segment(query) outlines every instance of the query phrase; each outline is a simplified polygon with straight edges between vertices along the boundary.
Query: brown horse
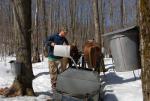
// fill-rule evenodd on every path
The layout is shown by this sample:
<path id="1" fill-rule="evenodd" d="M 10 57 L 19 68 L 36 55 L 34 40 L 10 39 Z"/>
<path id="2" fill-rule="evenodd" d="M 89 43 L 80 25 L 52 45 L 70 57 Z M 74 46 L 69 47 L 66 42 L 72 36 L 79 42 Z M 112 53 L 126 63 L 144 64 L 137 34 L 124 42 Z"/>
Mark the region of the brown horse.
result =
<path id="1" fill-rule="evenodd" d="M 70 56 L 72 57 L 76 64 L 77 64 L 78 61 L 81 55 L 78 49 L 76 44 L 71 44 L 70 47 Z M 71 66 L 73 62 L 71 62 L 73 61 L 69 59 L 69 66 Z"/>
<path id="2" fill-rule="evenodd" d="M 102 61 L 103 63 L 103 60 L 100 47 L 99 44 L 94 42 L 94 40 L 89 40 L 91 41 L 88 41 L 85 43 L 83 47 L 84 59 L 88 66 L 88 68 L 94 69 L 95 70 L 99 72 L 100 72 L 100 64 L 103 64 Z M 103 67 L 102 68 L 103 70 Z"/>

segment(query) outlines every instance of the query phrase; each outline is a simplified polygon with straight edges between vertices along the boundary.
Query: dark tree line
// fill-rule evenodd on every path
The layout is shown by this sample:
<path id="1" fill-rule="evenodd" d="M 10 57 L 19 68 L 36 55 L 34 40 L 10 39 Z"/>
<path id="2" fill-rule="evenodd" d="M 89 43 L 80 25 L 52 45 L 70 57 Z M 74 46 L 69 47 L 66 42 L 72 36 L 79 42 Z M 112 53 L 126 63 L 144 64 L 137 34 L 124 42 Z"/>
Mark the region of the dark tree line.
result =
<path id="1" fill-rule="evenodd" d="M 95 37 L 95 33 L 93 9 L 93 4 L 91 0 L 39 0 L 32 0 L 32 30 L 31 28 L 32 34 L 32 45 L 31 43 L 32 51 L 32 55 L 36 49 L 36 47 L 40 54 L 42 53 L 42 45 L 43 41 L 47 35 L 57 32 L 58 32 L 61 25 L 66 25 L 68 26 L 70 35 L 69 34 L 68 38 L 71 44 L 72 43 L 76 40 L 78 45 L 80 49 L 81 50 L 84 43 L 87 39 L 94 39 Z M 125 0 L 113 2 L 110 0 L 98 0 L 98 10 L 99 14 L 100 32 L 102 33 L 106 33 L 115 30 L 119 28 L 128 26 L 132 25 L 130 22 L 136 23 L 136 18 L 135 18 L 137 10 L 133 9 L 133 8 L 137 7 L 136 2 L 138 6 L 138 0 L 132 0 L 131 4 L 130 1 L 125 1 Z M 13 31 L 12 27 L 11 27 L 13 23 L 12 6 L 10 2 L 12 0 L 1 0 L 0 3 L 1 10 L 0 14 L 2 19 L 0 20 L 1 26 L 0 24 L 0 28 L 3 27 L 1 33 L 4 38 L 5 36 L 5 40 L 6 41 L 1 43 L 9 44 L 7 45 L 12 47 L 10 48 L 12 49 L 6 49 L 12 53 L 15 51 L 15 45 L 11 45 L 15 42 L 10 42 L 10 40 L 14 40 L 15 38 L 13 34 L 11 34 Z M 131 13 L 132 18 L 129 18 L 128 8 L 130 8 Z M 38 12 L 36 12 L 36 8 L 38 8 Z M 9 38 L 9 42 L 6 42 L 7 39 L 8 40 Z M 119 5 L 121 6 L 116 6 Z M 132 6 L 134 5 L 135 7 Z M 132 20 L 134 21 L 129 21 Z M 35 24 L 36 21 L 36 26 Z M 5 35 L 8 34 L 7 36 Z"/>

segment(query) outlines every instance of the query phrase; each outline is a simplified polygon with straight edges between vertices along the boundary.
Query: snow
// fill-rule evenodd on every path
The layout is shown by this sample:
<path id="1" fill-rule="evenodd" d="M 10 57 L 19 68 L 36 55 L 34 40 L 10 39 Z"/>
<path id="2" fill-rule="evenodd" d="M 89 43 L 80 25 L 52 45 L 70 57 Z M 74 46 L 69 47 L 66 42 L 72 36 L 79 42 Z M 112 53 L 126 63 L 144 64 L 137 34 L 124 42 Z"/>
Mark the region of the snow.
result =
<path id="1" fill-rule="evenodd" d="M 106 68 L 109 69 L 108 72 L 106 72 L 105 76 L 103 75 L 104 91 L 105 91 L 104 96 L 104 101 L 141 101 L 143 100 L 141 83 L 140 74 L 141 73 L 140 69 L 134 71 L 135 72 L 135 76 L 134 76 L 133 71 L 124 72 L 117 72 L 113 70 L 114 65 L 113 64 L 112 60 L 110 58 L 106 58 L 105 60 Z M 43 62 L 33 64 L 33 72 L 36 77 L 37 78 L 33 80 L 33 88 L 37 96 L 35 97 L 26 96 L 22 96 L 7 98 L 3 96 L 0 95 L 0 101 L 46 101 L 47 99 L 51 99 L 52 97 L 51 87 L 50 78 L 47 59 L 45 58 Z M 6 59 L 2 61 L 0 61 L 0 88 L 9 87 L 10 87 L 14 79 L 14 75 L 11 72 L 11 67 L 9 61 L 11 60 L 15 60 L 15 57 L 6 57 Z"/>
<path id="2" fill-rule="evenodd" d="M 37 96 L 35 97 L 28 96 L 24 96 L 22 97 L 23 96 L 16 97 L 6 98 L 2 96 L 0 96 L 0 101 L 46 101 L 47 99 L 51 99 L 52 95 L 51 90 L 50 78 L 48 66 L 47 59 L 46 59 L 42 62 L 33 64 L 33 72 L 36 77 L 37 78 L 33 80 L 33 88 Z M 0 74 L 0 88 L 9 87 L 10 87 L 13 82 L 14 78 L 15 78 L 13 74 L 11 72 L 11 67 L 9 61 L 11 60 L 15 60 L 15 57 L 12 58 L 8 57 L 7 56 L 6 61 L 0 61 L 0 69 L 1 67 Z"/>
<path id="3" fill-rule="evenodd" d="M 141 81 L 139 75 L 140 77 L 139 72 L 141 70 L 137 70 L 135 71 L 136 77 L 136 79 L 134 76 L 132 71 L 128 72 L 112 72 L 112 71 L 107 73 L 105 79 L 106 85 L 104 89 L 105 91 L 105 97 L 104 101 L 127 101 L 128 98 L 128 101 L 142 101 L 142 96 Z M 114 100 L 109 100 L 112 99 Z"/>

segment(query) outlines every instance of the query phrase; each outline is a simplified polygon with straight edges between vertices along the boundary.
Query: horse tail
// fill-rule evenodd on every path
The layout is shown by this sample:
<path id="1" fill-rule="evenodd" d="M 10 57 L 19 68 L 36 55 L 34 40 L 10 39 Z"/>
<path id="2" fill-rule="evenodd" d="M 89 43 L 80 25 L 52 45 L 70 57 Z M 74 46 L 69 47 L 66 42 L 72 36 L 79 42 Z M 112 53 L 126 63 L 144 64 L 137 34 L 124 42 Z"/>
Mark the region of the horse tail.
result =
<path id="1" fill-rule="evenodd" d="M 92 61 L 91 56 L 92 58 L 91 52 L 91 48 L 90 46 L 89 53 L 89 60 L 88 58 L 89 62 L 90 66 L 93 66 L 92 65 Z M 92 67 L 90 67 L 90 68 L 91 68 Z"/>
<path id="2" fill-rule="evenodd" d="M 95 68 L 96 63 L 95 54 L 94 56 L 95 52 L 95 47 L 90 47 L 89 54 L 89 62 L 93 69 L 94 68 Z"/>

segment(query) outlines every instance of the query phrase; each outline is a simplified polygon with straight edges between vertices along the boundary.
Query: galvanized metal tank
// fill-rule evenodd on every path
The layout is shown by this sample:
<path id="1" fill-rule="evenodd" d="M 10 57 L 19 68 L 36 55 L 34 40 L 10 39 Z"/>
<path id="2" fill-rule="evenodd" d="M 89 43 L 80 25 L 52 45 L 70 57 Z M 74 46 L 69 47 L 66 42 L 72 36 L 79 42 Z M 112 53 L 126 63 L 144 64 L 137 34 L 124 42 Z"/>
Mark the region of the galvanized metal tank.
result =
<path id="1" fill-rule="evenodd" d="M 58 75 L 56 88 L 57 94 L 58 92 L 63 95 L 64 94 L 78 98 L 83 99 L 87 97 L 87 98 L 91 98 L 96 95 L 97 95 L 96 98 L 92 98 L 97 100 L 92 100 L 94 101 L 98 101 L 99 97 L 100 87 L 100 79 L 98 73 L 93 71 L 88 71 L 88 70 L 72 68 L 68 68 L 67 70 L 62 73 Z"/>
<path id="2" fill-rule="evenodd" d="M 114 59 L 115 69 L 117 71 L 121 71 L 119 72 L 134 70 L 140 68 L 139 55 L 139 44 L 138 35 L 139 33 L 137 29 L 135 28 L 133 28 L 129 29 L 131 28 L 127 29 L 121 30 L 120 31 L 112 33 L 110 33 L 106 35 L 105 36 L 105 37 L 109 43 L 109 44 L 113 58 Z"/>

